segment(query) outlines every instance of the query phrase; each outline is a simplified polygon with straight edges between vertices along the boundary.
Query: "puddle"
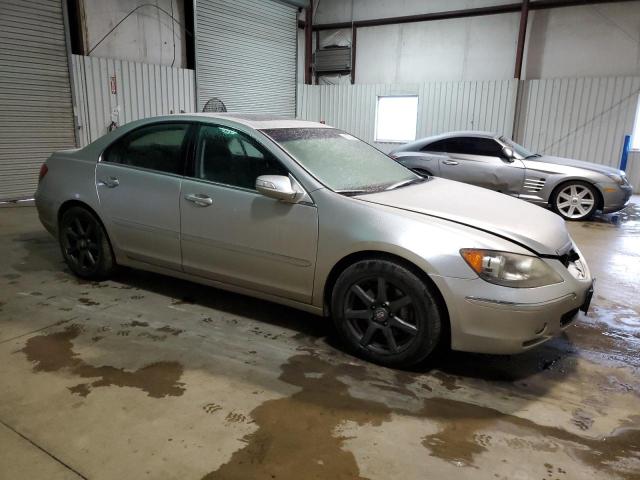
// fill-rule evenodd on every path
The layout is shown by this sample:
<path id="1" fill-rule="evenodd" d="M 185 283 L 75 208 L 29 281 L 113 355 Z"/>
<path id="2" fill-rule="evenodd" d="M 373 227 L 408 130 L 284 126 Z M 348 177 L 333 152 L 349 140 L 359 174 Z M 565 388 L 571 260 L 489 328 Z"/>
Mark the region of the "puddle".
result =
<path id="1" fill-rule="evenodd" d="M 86 397 L 94 388 L 113 386 L 137 388 L 147 393 L 149 397 L 160 398 L 167 396 L 181 396 L 184 392 L 183 383 L 179 382 L 183 372 L 183 366 L 176 362 L 159 362 L 147 365 L 139 369 L 131 371 L 110 366 L 93 366 L 83 361 L 73 350 L 73 341 L 82 333 L 79 325 L 71 325 L 62 331 L 49 334 L 31 337 L 21 351 L 26 355 L 28 360 L 35 363 L 33 367 L 33 372 L 55 372 L 63 370 L 81 378 L 93 379 L 89 382 L 82 383 L 70 388 L 73 393 Z"/>

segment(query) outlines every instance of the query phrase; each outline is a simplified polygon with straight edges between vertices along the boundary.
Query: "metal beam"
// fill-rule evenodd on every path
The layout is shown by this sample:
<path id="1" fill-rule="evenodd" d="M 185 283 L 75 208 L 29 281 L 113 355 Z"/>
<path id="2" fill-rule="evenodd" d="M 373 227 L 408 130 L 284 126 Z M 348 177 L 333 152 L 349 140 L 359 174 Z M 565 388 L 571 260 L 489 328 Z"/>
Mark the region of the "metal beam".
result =
<path id="1" fill-rule="evenodd" d="M 521 78 L 522 67 L 526 37 L 527 26 L 528 22 L 529 0 L 524 0 L 522 3 L 517 47 L 516 54 L 514 77 L 516 80 Z"/>
<path id="2" fill-rule="evenodd" d="M 366 27 L 399 24 L 472 17 L 520 12 L 522 9 L 522 2 L 518 2 L 509 4 L 458 10 L 445 11 L 397 17 L 391 17 L 379 19 L 362 20 L 351 22 L 343 22 L 324 24 L 318 24 L 313 26 L 313 30 L 326 30 L 348 28 Z M 608 3 L 636 2 L 639 0 L 539 0 L 530 2 L 528 8 L 530 10 L 537 10 Z M 306 22 L 299 22 L 299 26 L 303 28 Z"/>
<path id="3" fill-rule="evenodd" d="M 313 0 L 310 0 L 310 3 L 305 12 L 305 28 L 304 32 L 305 36 L 304 77 L 305 84 L 313 84 L 312 75 L 311 58 L 313 53 L 312 46 L 313 8 Z"/>

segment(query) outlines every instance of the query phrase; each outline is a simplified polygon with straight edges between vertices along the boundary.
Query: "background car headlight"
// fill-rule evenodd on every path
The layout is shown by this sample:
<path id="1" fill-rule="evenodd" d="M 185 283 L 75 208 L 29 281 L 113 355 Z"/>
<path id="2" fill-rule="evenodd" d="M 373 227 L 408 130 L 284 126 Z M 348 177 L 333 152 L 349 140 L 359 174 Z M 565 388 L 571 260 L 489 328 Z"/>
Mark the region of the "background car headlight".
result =
<path id="1" fill-rule="evenodd" d="M 621 172 L 621 174 L 607 174 L 608 177 L 612 179 L 615 183 L 622 185 L 622 184 L 626 183 L 626 176 L 625 174 Z"/>
<path id="2" fill-rule="evenodd" d="M 483 279 L 488 282 L 508 287 L 525 288 L 537 287 L 559 283 L 563 281 L 562 277 L 538 257 L 498 251 L 474 249 L 461 249 L 460 253 L 469 266 Z"/>

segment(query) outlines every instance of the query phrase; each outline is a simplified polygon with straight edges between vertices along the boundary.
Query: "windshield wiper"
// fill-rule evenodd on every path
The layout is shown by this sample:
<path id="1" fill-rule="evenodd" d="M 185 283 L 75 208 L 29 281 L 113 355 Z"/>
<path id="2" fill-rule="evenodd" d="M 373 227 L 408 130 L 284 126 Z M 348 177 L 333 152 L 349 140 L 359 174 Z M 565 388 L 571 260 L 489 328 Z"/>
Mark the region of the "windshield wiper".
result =
<path id="1" fill-rule="evenodd" d="M 427 180 L 426 178 L 422 177 L 418 178 L 416 178 L 402 181 L 395 184 L 390 185 L 389 187 L 385 188 L 385 191 L 391 190 L 405 186 L 411 185 L 412 184 L 421 183 Z"/>
<path id="2" fill-rule="evenodd" d="M 533 158 L 537 158 L 543 156 L 540 154 L 535 153 L 537 154 L 532 154 L 525 157 L 525 159 Z"/>
<path id="3" fill-rule="evenodd" d="M 366 189 L 352 189 L 350 190 L 336 190 L 335 192 L 343 195 L 350 196 L 368 193 L 374 193 L 374 191 Z"/>

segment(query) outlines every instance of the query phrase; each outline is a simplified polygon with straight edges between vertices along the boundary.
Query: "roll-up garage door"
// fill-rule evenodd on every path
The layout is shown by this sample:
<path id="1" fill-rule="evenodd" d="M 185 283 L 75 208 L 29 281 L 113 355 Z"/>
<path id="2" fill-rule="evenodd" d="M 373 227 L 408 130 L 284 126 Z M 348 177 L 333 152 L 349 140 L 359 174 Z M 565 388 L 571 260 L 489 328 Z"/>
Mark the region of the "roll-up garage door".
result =
<path id="1" fill-rule="evenodd" d="M 195 4 L 196 34 L 196 75 L 198 107 L 200 111 L 209 99 L 214 97 L 222 100 L 229 112 L 279 114 L 295 117 L 296 85 L 296 65 L 297 11 L 295 7 L 271 0 L 197 0 Z"/>
<path id="2" fill-rule="evenodd" d="M 53 151 L 75 146 L 72 104 L 62 7 L 61 0 L 0 0 L 0 200 L 32 196 L 36 188 L 39 167 Z"/>

